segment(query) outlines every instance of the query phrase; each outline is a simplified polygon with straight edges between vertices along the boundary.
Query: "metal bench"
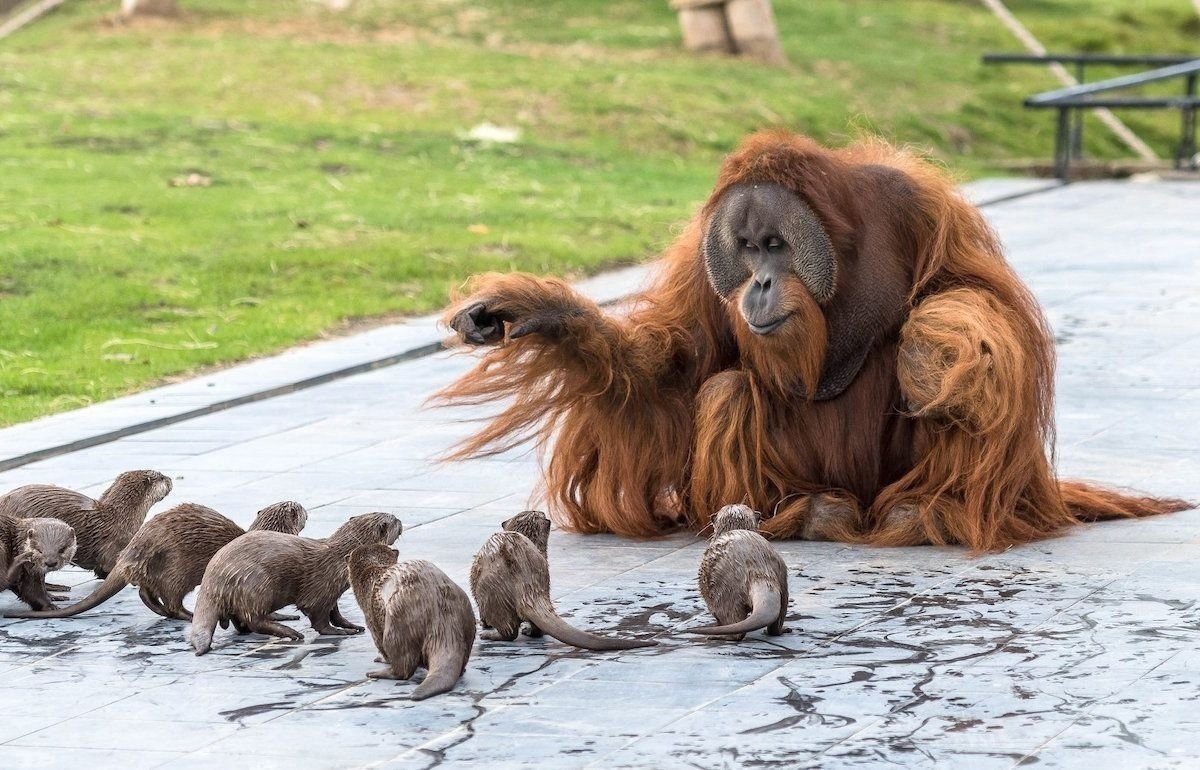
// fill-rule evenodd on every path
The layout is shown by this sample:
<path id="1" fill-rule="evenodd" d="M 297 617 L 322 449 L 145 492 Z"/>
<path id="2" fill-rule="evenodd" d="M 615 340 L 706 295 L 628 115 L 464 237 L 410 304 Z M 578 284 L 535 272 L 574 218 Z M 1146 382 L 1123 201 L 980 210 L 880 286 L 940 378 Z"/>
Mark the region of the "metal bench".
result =
<path id="1" fill-rule="evenodd" d="M 1086 109 L 1108 108 L 1137 109 L 1179 109 L 1181 114 L 1181 136 L 1175 158 L 1176 169 L 1197 170 L 1196 111 L 1200 106 L 1200 100 L 1197 96 L 1197 81 L 1200 76 L 1200 58 L 1180 55 L 1158 56 L 1131 56 L 1082 54 L 1064 55 L 986 54 L 983 58 L 985 64 L 1019 63 L 1024 64 L 1071 63 L 1076 65 L 1076 76 L 1081 84 L 1032 95 L 1024 101 L 1026 108 L 1057 109 L 1054 162 L 1056 177 L 1065 181 L 1070 178 L 1070 162 L 1081 157 L 1082 145 L 1082 111 Z M 1179 96 L 1148 97 L 1097 96 L 1119 90 L 1177 78 L 1184 78 L 1184 93 Z M 1099 65 L 1135 66 L 1156 65 L 1156 69 L 1084 84 L 1085 67 L 1090 64 Z"/>

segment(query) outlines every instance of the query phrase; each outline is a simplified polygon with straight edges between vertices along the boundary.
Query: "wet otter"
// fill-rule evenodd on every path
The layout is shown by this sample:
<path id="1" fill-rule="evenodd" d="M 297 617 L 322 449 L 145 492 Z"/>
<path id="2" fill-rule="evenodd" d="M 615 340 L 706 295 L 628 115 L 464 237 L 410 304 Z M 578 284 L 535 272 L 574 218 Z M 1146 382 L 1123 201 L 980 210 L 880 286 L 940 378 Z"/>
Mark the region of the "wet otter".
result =
<path id="1" fill-rule="evenodd" d="M 503 522 L 503 530 L 490 536 L 473 560 L 470 575 L 470 587 L 480 611 L 480 620 L 485 630 L 480 635 L 482 639 L 512 641 L 517 637 L 522 621 L 530 622 L 529 636 L 538 637 L 545 633 L 567 644 L 590 650 L 617 650 L 653 646 L 657 642 L 600 637 L 571 626 L 556 613 L 549 596 L 549 568 L 546 556 L 550 526 L 550 520 L 540 511 L 525 511 Z"/>
<path id="2" fill-rule="evenodd" d="M 0 514 L 23 518 L 54 518 L 64 521 L 74 529 L 77 538 L 76 565 L 93 571 L 102 579 L 113 569 L 121 552 L 142 524 L 150 507 L 163 499 L 172 490 L 172 481 L 166 476 L 154 470 L 135 470 L 122 473 L 97 501 L 79 492 L 52 485 L 26 485 L 13 490 L 0 498 Z"/>
<path id="3" fill-rule="evenodd" d="M 721 625 L 687 629 L 691 633 L 728 636 L 740 641 L 747 632 L 765 628 L 769 636 L 783 633 L 788 604 L 788 578 L 786 564 L 766 539 L 757 532 L 761 516 L 745 505 L 729 505 L 717 512 L 713 519 L 714 532 L 702 557 L 698 578 L 701 593 L 710 611 Z"/>
<path id="4" fill-rule="evenodd" d="M 27 618 L 59 618 L 72 617 L 95 607 L 113 597 L 127 585 L 139 586 L 139 597 L 150 610 L 164 617 L 190 621 L 193 615 L 183 605 L 183 600 L 201 581 L 208 563 L 221 548 L 246 532 L 234 522 L 208 507 L 191 503 L 184 503 L 151 518 L 136 533 L 122 552 L 113 569 L 91 595 L 71 606 L 47 611 L 7 613 L 6 617 Z M 260 511 L 249 531 L 262 530 L 298 534 L 307 522 L 307 511 L 298 503 L 288 501 L 275 504 Z"/>
<path id="5" fill-rule="evenodd" d="M 0 514 L 0 591 L 10 589 L 24 602 L 36 610 L 54 608 L 53 601 L 65 598 L 51 595 L 45 582 L 46 573 L 64 567 L 73 560 L 76 550 L 76 537 L 71 527 L 60 520 L 49 518 L 16 518 Z"/>
<path id="6" fill-rule="evenodd" d="M 372 678 L 408 680 L 420 666 L 429 672 L 411 696 L 412 700 L 420 700 L 451 690 L 463 674 L 474 643 L 476 619 L 467 594 L 443 572 L 429 561 L 413 560 L 396 563 L 398 552 L 381 543 L 355 547 L 348 559 L 350 580 L 355 597 L 364 613 L 367 626 L 386 666 L 367 675 Z"/>
<path id="7" fill-rule="evenodd" d="M 403 530 L 400 521 L 390 514 L 375 512 L 352 517 L 329 538 L 320 540 L 273 532 L 249 532 L 228 544 L 215 554 L 205 570 L 198 595 L 190 638 L 198 656 L 210 650 L 214 630 L 219 621 L 232 620 L 239 629 L 297 640 L 303 639 L 302 634 L 270 618 L 270 613 L 292 604 L 308 617 L 318 634 L 344 635 L 361 632 L 363 628 L 347 621 L 338 610 L 337 599 L 349 588 L 349 572 L 345 559 L 355 547 L 372 543 L 393 543 Z"/>

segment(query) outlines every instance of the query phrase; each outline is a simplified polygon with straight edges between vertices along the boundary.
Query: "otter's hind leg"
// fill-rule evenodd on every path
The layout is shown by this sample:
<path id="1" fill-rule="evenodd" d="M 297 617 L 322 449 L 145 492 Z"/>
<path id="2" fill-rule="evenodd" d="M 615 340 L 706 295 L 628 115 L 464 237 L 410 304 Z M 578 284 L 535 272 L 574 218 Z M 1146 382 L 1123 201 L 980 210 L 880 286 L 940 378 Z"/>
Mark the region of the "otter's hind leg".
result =
<path id="1" fill-rule="evenodd" d="M 172 618 L 172 616 L 156 596 L 151 593 L 147 587 L 143 586 L 139 588 L 139 597 L 147 607 L 155 613 L 166 618 Z"/>
<path id="2" fill-rule="evenodd" d="M 301 642 L 304 638 L 302 633 L 282 624 L 265 618 L 259 619 L 243 619 L 246 628 L 250 631 L 257 633 L 285 638 Z"/>
<path id="3" fill-rule="evenodd" d="M 315 611 L 309 615 L 310 622 L 315 630 L 322 635 L 336 635 L 341 636 L 350 635 L 361 633 L 364 629 L 358 626 L 346 627 L 340 627 L 335 625 L 332 621 L 333 614 L 337 611 L 335 607 L 329 610 L 319 611 Z"/>
<path id="4" fill-rule="evenodd" d="M 346 619 L 342 614 L 339 607 L 335 605 L 330 614 L 331 623 L 335 626 L 340 628 L 352 630 L 358 632 L 365 630 L 364 628 Z"/>
<path id="5" fill-rule="evenodd" d="M 493 627 L 489 628 L 485 627 L 480 634 L 481 639 L 493 641 L 514 641 L 519 634 L 521 621 L 514 612 L 512 616 L 499 619 L 493 618 L 488 619 Z"/>
<path id="6" fill-rule="evenodd" d="M 187 622 L 192 621 L 193 615 L 183 604 L 182 596 L 176 596 L 164 601 L 163 604 L 170 617 Z"/>
<path id="7" fill-rule="evenodd" d="M 414 676 L 418 667 L 417 661 L 411 656 L 405 655 L 401 661 L 391 663 L 383 668 L 367 672 L 366 677 L 373 679 L 408 680 Z"/>

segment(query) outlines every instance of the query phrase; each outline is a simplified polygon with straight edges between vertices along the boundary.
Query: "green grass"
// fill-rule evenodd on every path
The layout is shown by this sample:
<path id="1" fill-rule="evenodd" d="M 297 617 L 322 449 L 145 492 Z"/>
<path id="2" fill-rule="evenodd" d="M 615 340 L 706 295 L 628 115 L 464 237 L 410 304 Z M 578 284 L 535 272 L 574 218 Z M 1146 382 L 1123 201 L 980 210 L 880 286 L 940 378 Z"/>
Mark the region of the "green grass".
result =
<path id="1" fill-rule="evenodd" d="M 196 369 L 265 354 L 370 317 L 432 311 L 467 274 L 485 269 L 520 269 L 576 275 L 648 257 L 665 244 L 710 186 L 719 160 L 748 130 L 784 125 L 838 144 L 863 131 L 918 145 L 965 177 L 1013 159 L 1049 157 L 1052 118 L 1020 109 L 1022 97 L 1057 84 L 1036 68 L 983 68 L 979 53 L 1018 47 L 974 0 L 775 0 L 791 66 L 785 69 L 684 54 L 666 0 L 359 0 L 349 14 L 330 14 L 310 0 L 181 0 L 182 20 L 112 24 L 115 0 L 78 0 L 0 44 L 0 425 L 127 393 Z M 1015 0 L 1009 5 L 1053 50 L 1195 51 L 1198 26 L 1189 4 L 1175 0 Z M 1173 115 L 1132 116 L 1129 123 L 1162 154 L 1168 154 L 1178 129 Z M 523 129 L 519 145 L 482 148 L 459 137 L 484 120 Z M 1086 149 L 1097 157 L 1120 157 L 1127 152 L 1093 122 Z M 206 186 L 172 186 L 192 174 L 211 182 Z"/>

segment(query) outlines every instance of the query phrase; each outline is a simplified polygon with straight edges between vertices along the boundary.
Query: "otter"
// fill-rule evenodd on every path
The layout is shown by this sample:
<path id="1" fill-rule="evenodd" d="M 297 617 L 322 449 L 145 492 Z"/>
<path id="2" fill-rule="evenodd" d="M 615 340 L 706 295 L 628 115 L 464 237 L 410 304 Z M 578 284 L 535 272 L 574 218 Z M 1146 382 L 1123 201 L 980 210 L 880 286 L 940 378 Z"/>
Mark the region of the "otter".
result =
<path id="1" fill-rule="evenodd" d="M 392 514 L 376 512 L 352 517 L 327 539 L 314 539 L 274 532 L 250 531 L 226 545 L 214 555 L 204 572 L 195 607 L 191 638 L 197 656 L 209 651 L 216 625 L 232 619 L 239 631 L 251 631 L 301 641 L 303 634 L 270 618 L 271 613 L 288 605 L 295 605 L 310 621 L 320 635 L 342 635 L 360 633 L 364 628 L 345 620 L 337 605 L 338 598 L 349 588 L 349 573 L 346 558 L 355 547 L 372 543 L 394 543 L 402 531 L 401 522 Z"/>
<path id="2" fill-rule="evenodd" d="M 475 639 L 476 618 L 467 594 L 442 571 L 428 561 L 412 560 L 396 563 L 398 551 L 377 543 L 354 548 L 348 559 L 349 574 L 355 597 L 365 615 L 367 627 L 386 667 L 367 673 L 369 678 L 409 680 L 419 666 L 427 668 L 427 675 L 410 697 L 419 700 L 450 691 L 464 673 Z"/>
<path id="3" fill-rule="evenodd" d="M 72 561 L 76 552 L 76 536 L 69 524 L 53 518 L 16 518 L 0 514 L 0 592 L 9 588 L 21 600 L 36 610 L 55 608 L 53 602 L 66 598 L 50 594 L 45 579 L 46 573 L 62 568 Z"/>
<path id="4" fill-rule="evenodd" d="M 171 479 L 153 469 L 122 472 L 97 501 L 79 492 L 52 485 L 26 485 L 13 490 L 0 498 L 0 513 L 20 518 L 46 517 L 62 520 L 74 528 L 77 538 L 76 565 L 94 572 L 102 580 L 114 568 L 121 553 L 142 524 L 150 508 L 169 494 L 172 488 Z"/>
<path id="5" fill-rule="evenodd" d="M 149 609 L 163 617 L 190 621 L 193 614 L 183 606 L 183 600 L 201 581 L 207 564 L 221 548 L 246 532 L 236 523 L 210 508 L 192 503 L 183 503 L 151 518 L 136 533 L 122 552 L 113 569 L 92 594 L 71 606 L 47 611 L 11 612 L 5 615 L 11 618 L 61 618 L 72 617 L 95 607 L 113 597 L 127 585 L 139 586 L 139 597 Z M 259 511 L 249 531 L 262 530 L 298 534 L 307 522 L 307 511 L 298 503 L 289 501 L 275 504 Z"/>
<path id="6" fill-rule="evenodd" d="M 543 512 L 525 511 L 503 522 L 501 531 L 490 536 L 473 560 L 470 573 L 470 587 L 479 608 L 483 639 L 509 641 L 517 638 L 523 620 L 531 624 L 526 634 L 535 638 L 547 634 L 569 645 L 595 651 L 632 649 L 657 645 L 655 641 L 629 640 L 597 636 L 571 626 L 556 613 L 550 599 L 547 552 L 550 521 Z"/>
<path id="7" fill-rule="evenodd" d="M 700 591 L 710 611 L 721 625 L 687 629 L 691 633 L 729 637 L 736 641 L 743 639 L 745 634 L 765 627 L 768 635 L 782 635 L 788 604 L 788 579 L 786 563 L 758 531 L 761 515 L 744 505 L 729 505 L 717 512 L 713 519 L 713 534 L 701 560 L 698 576 Z"/>

